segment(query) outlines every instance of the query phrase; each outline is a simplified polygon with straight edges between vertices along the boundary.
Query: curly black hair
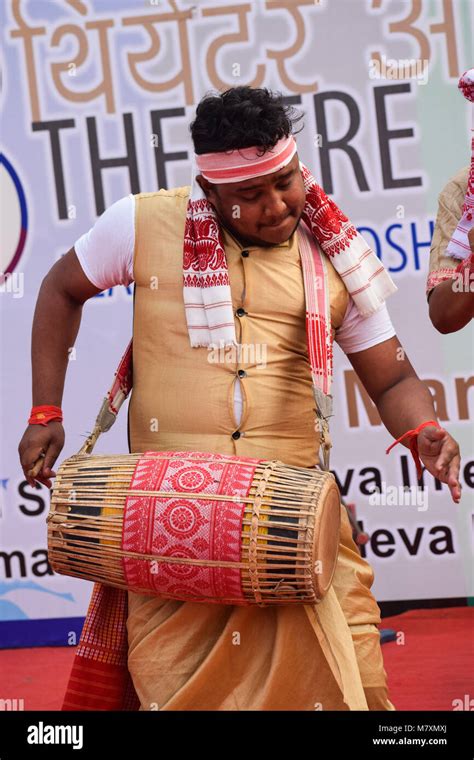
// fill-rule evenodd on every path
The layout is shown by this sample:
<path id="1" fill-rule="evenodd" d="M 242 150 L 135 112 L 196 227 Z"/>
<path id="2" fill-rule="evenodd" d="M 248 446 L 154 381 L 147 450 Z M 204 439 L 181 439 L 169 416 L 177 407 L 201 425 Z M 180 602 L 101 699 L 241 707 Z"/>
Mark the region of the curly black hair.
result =
<path id="1" fill-rule="evenodd" d="M 255 146 L 261 147 L 262 155 L 274 146 L 278 140 L 294 132 L 293 126 L 304 116 L 291 106 L 283 104 L 283 95 L 264 88 L 253 88 L 249 86 L 237 86 L 224 91 L 205 95 L 198 104 L 194 121 L 189 126 L 196 154 L 226 151 Z"/>

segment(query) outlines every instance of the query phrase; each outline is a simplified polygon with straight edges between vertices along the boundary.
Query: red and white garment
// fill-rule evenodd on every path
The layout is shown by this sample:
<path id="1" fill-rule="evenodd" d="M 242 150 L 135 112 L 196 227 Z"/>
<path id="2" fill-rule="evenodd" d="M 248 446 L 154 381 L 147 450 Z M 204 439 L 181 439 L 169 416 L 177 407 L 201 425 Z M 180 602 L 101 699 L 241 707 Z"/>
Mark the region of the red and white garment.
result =
<path id="1" fill-rule="evenodd" d="M 281 139 L 271 150 L 258 157 L 258 147 L 218 153 L 194 154 L 191 193 L 188 203 L 183 251 L 183 280 L 184 300 L 191 347 L 237 345 L 226 256 L 218 218 L 214 207 L 207 199 L 196 179 L 198 172 L 211 183 L 237 182 L 278 171 L 290 162 L 297 150 L 293 135 Z M 375 312 L 390 294 L 398 290 L 379 259 L 351 222 L 316 182 L 307 168 L 300 162 L 306 195 L 302 219 L 343 280 L 359 311 L 364 316 Z M 307 302 L 313 300 L 305 289 Z"/>

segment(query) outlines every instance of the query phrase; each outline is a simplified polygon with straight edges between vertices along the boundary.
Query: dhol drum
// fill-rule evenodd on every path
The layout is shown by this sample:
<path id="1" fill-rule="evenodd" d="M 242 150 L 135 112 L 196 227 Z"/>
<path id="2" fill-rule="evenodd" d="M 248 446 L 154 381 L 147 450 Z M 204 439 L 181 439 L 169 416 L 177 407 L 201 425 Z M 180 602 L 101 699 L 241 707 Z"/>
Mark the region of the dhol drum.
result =
<path id="1" fill-rule="evenodd" d="M 55 572 L 146 594 L 185 601 L 242 605 L 270 605 L 319 603 L 331 585 L 337 559 L 340 528 L 340 495 L 333 475 L 326 471 L 287 465 L 280 461 L 189 451 L 148 451 L 117 456 L 77 454 L 64 461 L 58 469 L 52 492 L 50 512 L 47 519 L 49 562 Z"/>

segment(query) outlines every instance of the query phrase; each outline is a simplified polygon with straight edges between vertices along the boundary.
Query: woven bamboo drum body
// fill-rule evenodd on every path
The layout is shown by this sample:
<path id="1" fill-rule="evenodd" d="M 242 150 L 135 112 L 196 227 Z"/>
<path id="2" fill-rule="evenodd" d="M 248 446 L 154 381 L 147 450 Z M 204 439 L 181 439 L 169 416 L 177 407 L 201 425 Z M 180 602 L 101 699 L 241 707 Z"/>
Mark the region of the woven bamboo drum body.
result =
<path id="1" fill-rule="evenodd" d="M 243 605 L 305 604 L 321 602 L 331 583 L 337 559 L 340 525 L 340 495 L 332 474 L 321 470 L 290 466 L 280 462 L 202 452 L 150 451 L 117 456 L 78 454 L 62 462 L 55 479 L 48 518 L 48 544 L 49 562 L 55 572 L 142 593 L 186 601 Z"/>

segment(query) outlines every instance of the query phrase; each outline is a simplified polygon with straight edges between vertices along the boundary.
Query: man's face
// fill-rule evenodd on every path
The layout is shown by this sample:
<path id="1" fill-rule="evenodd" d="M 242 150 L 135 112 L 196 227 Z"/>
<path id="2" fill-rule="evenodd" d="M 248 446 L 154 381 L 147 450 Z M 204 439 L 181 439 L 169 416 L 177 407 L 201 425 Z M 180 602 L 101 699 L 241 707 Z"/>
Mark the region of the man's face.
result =
<path id="1" fill-rule="evenodd" d="M 278 171 L 267 175 L 239 182 L 219 184 L 211 184 L 201 175 L 197 175 L 197 179 L 208 200 L 215 208 L 218 216 L 232 234 L 244 244 L 258 245 L 264 247 L 271 247 L 287 241 L 298 225 L 305 203 L 305 193 L 303 180 L 299 166 L 299 160 L 297 152 L 290 163 Z"/>

